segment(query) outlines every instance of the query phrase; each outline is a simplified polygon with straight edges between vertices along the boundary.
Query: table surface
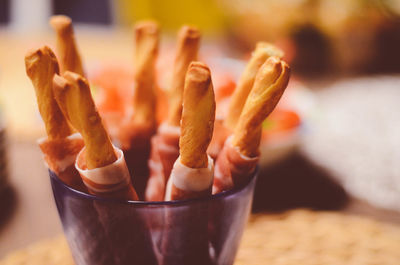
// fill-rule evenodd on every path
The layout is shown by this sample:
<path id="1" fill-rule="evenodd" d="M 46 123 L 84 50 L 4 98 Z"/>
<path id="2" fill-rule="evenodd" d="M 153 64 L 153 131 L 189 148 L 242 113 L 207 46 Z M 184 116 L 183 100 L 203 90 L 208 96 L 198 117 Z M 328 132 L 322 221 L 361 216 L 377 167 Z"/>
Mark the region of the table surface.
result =
<path id="1" fill-rule="evenodd" d="M 397 265 L 400 258 L 400 226 L 392 225 L 372 220 L 369 218 L 352 216 L 338 212 L 313 211 L 299 209 L 277 214 L 259 214 L 251 217 L 246 227 L 236 258 L 235 265 L 283 264 L 290 265 L 340 264 L 371 265 L 378 264 Z M 64 236 L 60 235 L 54 238 L 42 240 L 22 249 L 9 254 L 6 258 L 0 260 L 0 265 L 73 265 L 74 262 Z"/>
<path id="2" fill-rule="evenodd" d="M 0 38 L 6 40 L 0 42 L 0 98 L 6 120 L 9 139 L 7 143 L 8 150 L 9 182 L 11 188 L 0 194 L 0 258 L 4 256 L 9 252 L 26 246 L 38 240 L 58 235 L 62 231 L 52 196 L 48 175 L 39 150 L 34 139 L 44 132 L 36 108 L 34 92 L 24 71 L 23 56 L 29 48 L 53 43 L 51 34 L 45 33 L 40 35 L 28 34 L 19 35 L 0 29 Z M 268 200 L 279 198 L 281 190 L 271 190 L 271 182 L 267 181 L 261 182 L 260 186 L 265 185 L 270 188 L 271 193 L 269 197 L 260 196 L 260 192 L 256 193 L 256 199 L 255 210 L 260 211 L 266 211 L 287 209 L 293 207 L 309 207 L 325 209 L 333 209 L 354 214 L 367 216 L 388 222 L 400 224 L 400 213 L 376 208 L 362 201 L 353 198 L 345 194 L 337 184 L 319 180 L 326 178 L 326 174 L 300 153 L 297 153 L 268 171 L 272 178 L 281 179 L 282 183 L 272 182 L 281 188 L 287 185 L 284 176 L 292 176 L 304 171 L 304 177 L 311 181 L 304 184 L 312 188 L 317 184 L 323 186 L 339 199 L 343 199 L 343 205 L 332 205 L 329 201 L 314 205 L 312 200 L 316 197 L 309 196 L 307 188 L 303 193 L 295 194 L 291 201 L 284 201 L 281 209 L 275 208 L 268 204 Z M 94 62 L 100 58 L 104 60 L 124 60 L 131 55 L 131 35 L 125 31 L 113 31 L 88 33 L 85 37 L 80 35 L 78 30 L 79 43 L 86 58 Z M 96 47 L 91 46 L 95 37 Z M 104 47 L 114 47 L 109 49 Z"/>

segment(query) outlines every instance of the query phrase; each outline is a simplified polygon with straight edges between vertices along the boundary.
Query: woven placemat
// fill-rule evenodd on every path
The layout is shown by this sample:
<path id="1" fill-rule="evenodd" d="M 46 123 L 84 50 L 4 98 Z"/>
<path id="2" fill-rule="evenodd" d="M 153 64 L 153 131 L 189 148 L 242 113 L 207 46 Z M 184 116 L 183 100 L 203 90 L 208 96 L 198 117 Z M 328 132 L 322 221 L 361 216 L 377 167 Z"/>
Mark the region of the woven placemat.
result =
<path id="1" fill-rule="evenodd" d="M 312 264 L 383 264 L 388 265 L 393 264 L 400 265 L 400 226 L 391 225 L 360 217 L 350 216 L 333 212 L 316 212 L 305 210 L 295 210 L 281 214 L 267 215 L 263 214 L 252 216 L 245 232 L 235 265 L 286 264 L 284 265 L 299 264 L 305 265 Z M 22 250 L 9 254 L 4 260 L 0 261 L 0 265 L 74 265 L 66 241 L 62 235 L 54 239 L 42 241 Z"/>

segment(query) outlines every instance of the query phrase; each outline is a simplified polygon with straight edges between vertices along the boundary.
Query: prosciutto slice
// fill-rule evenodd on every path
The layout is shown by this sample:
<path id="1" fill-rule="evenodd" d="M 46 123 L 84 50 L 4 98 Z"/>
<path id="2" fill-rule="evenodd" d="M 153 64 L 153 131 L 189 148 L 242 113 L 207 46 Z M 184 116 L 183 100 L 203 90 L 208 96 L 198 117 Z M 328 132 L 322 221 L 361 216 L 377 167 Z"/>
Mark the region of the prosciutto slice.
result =
<path id="1" fill-rule="evenodd" d="M 138 194 L 140 199 L 144 199 L 144 194 L 149 175 L 148 160 L 150 156 L 151 144 L 151 139 L 156 131 L 155 125 L 151 123 L 143 123 L 139 124 L 130 122 L 125 122 L 123 126 L 118 131 L 118 133 L 114 139 L 115 143 L 123 150 L 128 168 L 131 176 L 135 176 L 132 182 Z"/>
<path id="2" fill-rule="evenodd" d="M 179 155 L 179 145 L 180 127 L 172 126 L 162 123 L 158 130 L 158 134 L 152 137 L 151 146 L 152 146 L 150 158 L 148 163 L 150 174 L 146 189 L 145 198 L 148 201 L 163 201 L 164 199 L 166 186 L 173 166 Z"/>
<path id="3" fill-rule="evenodd" d="M 255 157 L 248 157 L 241 154 L 238 149 L 233 147 L 231 143 L 232 137 L 229 137 L 226 141 L 222 150 L 216 161 L 215 172 L 213 187 L 213 194 L 232 189 L 242 185 L 254 171 L 257 165 L 259 160 L 259 156 Z"/>
<path id="4" fill-rule="evenodd" d="M 110 198 L 117 198 L 134 200 L 138 199 L 137 195 L 131 184 L 131 179 L 128 168 L 126 164 L 122 150 L 118 148 L 114 147 L 116 153 L 118 157 L 116 161 L 106 166 L 92 169 L 87 169 L 85 157 L 85 148 L 83 148 L 77 157 L 75 165 L 83 181 L 90 193 Z"/>
<path id="5" fill-rule="evenodd" d="M 223 147 L 226 140 L 231 133 L 229 129 L 224 126 L 223 121 L 224 120 L 215 120 L 214 127 L 214 131 L 212 139 L 207 151 L 208 155 L 209 155 L 215 160 L 216 160 Z"/>
<path id="6" fill-rule="evenodd" d="M 87 191 L 78 172 L 75 168 L 75 162 L 77 155 L 81 150 L 84 146 L 83 140 L 80 134 L 76 133 L 62 139 L 56 139 L 42 138 L 38 140 L 38 144 L 44 156 L 44 159 L 47 167 L 57 175 L 64 183 L 73 188 L 82 191 Z"/>
<path id="7" fill-rule="evenodd" d="M 101 238 L 107 238 L 103 245 L 103 252 L 109 252 L 112 257 L 113 261 L 105 264 L 119 265 L 134 264 L 158 264 L 152 247 L 153 245 L 146 219 L 137 211 L 127 211 L 126 205 L 122 204 L 111 204 L 100 201 L 94 200 L 93 204 L 101 229 L 97 232 Z M 126 200 L 138 200 L 138 197 L 131 183 L 131 179 L 127 165 L 125 161 L 124 154 L 121 149 L 114 147 L 115 152 L 117 155 L 117 160 L 107 166 L 91 169 L 87 169 L 85 161 L 85 148 L 80 152 L 76 161 L 76 167 L 82 178 L 90 193 L 101 197 Z"/>
<path id="8" fill-rule="evenodd" d="M 190 168 L 181 163 L 179 157 L 176 161 L 171 172 L 171 176 L 168 182 L 167 187 L 166 193 L 165 200 L 174 200 L 196 198 L 201 197 L 202 193 L 206 196 L 210 194 L 210 191 L 212 186 L 214 174 L 214 163 L 211 157 L 208 156 L 208 168 Z"/>

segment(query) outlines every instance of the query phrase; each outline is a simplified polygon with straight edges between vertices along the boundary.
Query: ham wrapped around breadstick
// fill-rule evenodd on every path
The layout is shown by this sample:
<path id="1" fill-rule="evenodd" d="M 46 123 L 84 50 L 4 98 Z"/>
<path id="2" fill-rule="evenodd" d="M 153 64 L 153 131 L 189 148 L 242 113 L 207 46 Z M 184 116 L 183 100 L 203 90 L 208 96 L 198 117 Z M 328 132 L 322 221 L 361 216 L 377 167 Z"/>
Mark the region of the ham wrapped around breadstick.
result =
<path id="1" fill-rule="evenodd" d="M 181 122 L 181 133 L 179 142 L 180 154 L 174 165 L 167 185 L 166 200 L 182 200 L 210 196 L 214 171 L 213 160 L 205 153 L 212 137 L 215 115 L 215 101 L 210 71 L 205 64 L 198 62 L 191 62 L 186 75 L 183 98 L 183 106 Z M 209 250 L 208 227 L 208 206 L 204 204 L 190 204 L 190 208 L 179 212 L 166 212 L 166 222 L 167 228 L 163 234 L 162 245 L 163 264 L 212 264 Z"/>
<path id="2" fill-rule="evenodd" d="M 181 123 L 181 135 L 179 140 L 180 154 L 173 167 L 167 189 L 166 200 L 179 200 L 206 196 L 210 194 L 210 188 L 212 184 L 213 174 L 213 160 L 208 156 L 206 152 L 212 137 L 215 117 L 215 103 L 214 94 L 210 71 L 205 64 L 198 62 L 192 62 L 189 67 L 186 77 L 183 99 L 183 107 Z"/>
<path id="3" fill-rule="evenodd" d="M 88 83 L 85 78 L 78 74 L 67 71 L 61 76 L 55 75 L 53 79 L 53 89 L 57 102 L 64 114 L 73 125 L 82 135 L 85 145 L 78 155 L 75 165 L 90 193 L 105 197 L 118 198 L 128 200 L 138 200 L 137 195 L 131 183 L 131 178 L 125 161 L 123 152 L 119 149 L 113 146 L 107 133 L 104 128 L 102 121 L 94 104 Z"/>
<path id="4" fill-rule="evenodd" d="M 258 42 L 254 51 L 242 74 L 234 91 L 231 97 L 227 116 L 223 122 L 218 121 L 216 122 L 215 131 L 208 152 L 215 160 L 222 149 L 227 138 L 234 130 L 241 114 L 247 98 L 253 86 L 256 75 L 262 64 L 271 56 L 275 56 L 282 58 L 284 54 L 281 50 L 272 44 L 265 42 Z"/>
<path id="5" fill-rule="evenodd" d="M 27 75 L 31 80 L 35 90 L 39 110 L 45 125 L 47 137 L 39 139 L 38 142 L 47 165 L 64 183 L 76 189 L 82 190 L 86 190 L 79 175 L 74 166 L 75 160 L 77 155 L 84 145 L 82 138 L 78 133 L 76 133 L 64 116 L 59 107 L 54 97 L 52 86 L 52 80 L 54 75 L 59 73 L 59 68 L 57 60 L 54 54 L 49 47 L 45 46 L 42 48 L 28 52 L 25 57 L 25 62 Z"/>
<path id="6" fill-rule="evenodd" d="M 58 58 L 60 62 L 61 73 L 64 73 L 65 71 L 69 71 L 77 73 L 83 76 L 85 76 L 81 58 L 76 44 L 72 22 L 70 18 L 61 14 L 56 16 L 52 16 L 49 23 L 56 33 L 56 51 Z"/>
<path id="7" fill-rule="evenodd" d="M 249 176 L 253 173 L 258 162 L 259 154 L 259 147 L 261 139 L 262 127 L 262 123 L 275 108 L 287 86 L 290 75 L 290 69 L 288 65 L 277 57 L 273 56 L 268 59 L 261 67 L 258 71 L 252 88 L 234 131 L 233 135 L 228 138 L 225 143 L 223 149 L 216 162 L 213 190 L 214 194 L 240 186 L 247 181 Z"/>
<path id="8" fill-rule="evenodd" d="M 151 142 L 151 137 L 155 134 L 157 126 L 156 117 L 156 96 L 155 65 L 158 54 L 159 38 L 159 29 L 158 24 L 152 21 L 144 21 L 136 24 L 134 28 L 135 34 L 135 70 L 134 75 L 135 87 L 133 101 L 134 112 L 122 125 L 116 137 L 126 156 L 126 160 L 132 175 L 136 178 L 132 180 L 140 198 L 144 198 L 145 187 L 148 179 L 149 171 L 147 163 L 150 155 Z"/>
<path id="9" fill-rule="evenodd" d="M 113 146 L 107 133 L 93 101 L 89 86 L 85 78 L 75 73 L 66 71 L 62 76 L 56 75 L 53 80 L 56 100 L 65 115 L 82 135 L 86 146 L 78 155 L 75 165 L 90 193 L 101 197 L 125 200 L 138 200 L 138 197 L 131 183 L 131 179 L 122 150 Z M 157 264 L 152 245 L 151 239 L 146 222 L 139 214 L 128 211 L 117 210 L 119 206 L 123 208 L 126 206 L 117 203 L 113 206 L 115 210 L 110 209 L 111 205 L 101 201 L 93 200 L 93 208 L 88 207 L 89 211 L 95 210 L 91 225 L 97 225 L 97 220 L 100 226 L 96 232 L 98 240 L 89 243 L 89 247 L 100 246 L 102 252 L 96 252 L 99 257 L 95 264 L 113 264 L 117 265 L 134 264 Z M 101 255 L 105 250 L 111 255 L 104 255 L 107 260 L 102 259 Z M 134 245 L 136 251 L 130 251 Z M 136 254 L 141 252 L 143 255 Z M 100 242 L 103 238 L 104 242 Z"/>
<path id="10" fill-rule="evenodd" d="M 169 91 L 170 104 L 168 117 L 166 122 L 162 123 L 158 129 L 157 134 L 152 137 L 152 147 L 149 162 L 150 176 L 147 184 L 145 198 L 150 201 L 164 201 L 166 184 L 168 181 L 173 165 L 179 155 L 180 122 L 182 111 L 182 100 L 185 81 L 185 77 L 189 64 L 197 59 L 200 40 L 200 32 L 196 28 L 189 26 L 183 26 L 178 33 L 178 39 L 176 55 L 174 65 L 171 85 Z"/>

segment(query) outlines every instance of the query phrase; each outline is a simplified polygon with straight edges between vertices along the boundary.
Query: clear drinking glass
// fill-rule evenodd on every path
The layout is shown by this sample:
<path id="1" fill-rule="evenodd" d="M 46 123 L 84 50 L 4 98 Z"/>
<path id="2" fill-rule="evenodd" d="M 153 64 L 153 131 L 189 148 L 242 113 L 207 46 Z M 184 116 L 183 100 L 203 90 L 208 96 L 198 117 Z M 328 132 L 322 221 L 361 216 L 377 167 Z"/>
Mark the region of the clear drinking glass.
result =
<path id="1" fill-rule="evenodd" d="M 182 265 L 232 265 L 251 209 L 253 195 L 258 168 L 246 184 L 240 188 L 204 198 L 179 201 L 156 202 L 134 201 L 123 201 L 111 199 L 106 199 L 91 195 L 75 190 L 61 182 L 55 174 L 50 171 L 50 176 L 54 197 L 65 234 L 75 261 L 77 265 Z"/>

